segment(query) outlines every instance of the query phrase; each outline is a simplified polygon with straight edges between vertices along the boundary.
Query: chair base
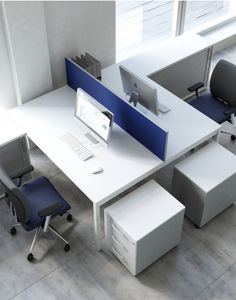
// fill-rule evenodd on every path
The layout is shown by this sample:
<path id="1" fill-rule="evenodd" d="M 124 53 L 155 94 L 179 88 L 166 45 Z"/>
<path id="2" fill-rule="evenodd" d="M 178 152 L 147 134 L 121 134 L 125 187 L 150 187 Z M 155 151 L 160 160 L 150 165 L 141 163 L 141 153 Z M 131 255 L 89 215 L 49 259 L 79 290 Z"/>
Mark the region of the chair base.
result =
<path id="1" fill-rule="evenodd" d="M 221 133 L 229 134 L 231 136 L 231 140 L 234 141 L 236 140 L 236 135 L 231 133 L 231 132 L 223 130 L 220 130 Z"/>
<path id="2" fill-rule="evenodd" d="M 29 254 L 27 255 L 27 259 L 30 263 L 31 262 L 34 260 L 33 250 L 37 240 L 42 227 L 43 226 L 39 226 L 36 230 L 34 235 L 33 240 L 31 244 Z M 65 243 L 64 250 L 66 252 L 68 252 L 70 250 L 70 246 L 68 241 L 51 225 L 49 224 L 48 228 L 49 228 L 52 233 L 53 233 Z M 17 232 L 15 227 L 17 226 L 21 226 L 21 224 L 19 223 L 17 223 L 13 225 L 10 230 L 11 235 L 15 235 L 16 233 Z M 67 218 L 68 222 L 71 222 L 72 220 L 72 215 L 70 214 L 68 214 Z"/>

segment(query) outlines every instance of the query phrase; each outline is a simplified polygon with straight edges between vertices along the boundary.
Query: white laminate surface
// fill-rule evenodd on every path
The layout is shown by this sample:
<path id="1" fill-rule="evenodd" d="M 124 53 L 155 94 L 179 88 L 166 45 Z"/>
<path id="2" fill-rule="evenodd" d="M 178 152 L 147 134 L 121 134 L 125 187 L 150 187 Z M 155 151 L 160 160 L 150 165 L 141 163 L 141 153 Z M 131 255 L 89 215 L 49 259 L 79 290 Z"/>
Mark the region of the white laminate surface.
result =
<path id="1" fill-rule="evenodd" d="M 138 75 L 143 78 L 150 76 L 186 58 L 207 48 L 212 46 L 212 42 L 194 33 L 179 36 L 174 39 L 169 39 L 163 42 L 158 44 L 150 50 L 146 51 L 142 53 L 129 58 L 117 64 L 107 67 L 102 70 L 102 81 L 115 92 L 119 94 L 119 95 L 123 95 L 123 93 L 119 71 L 119 65 L 123 65 L 129 69 L 134 73 Z M 180 80 L 177 77 L 176 80 Z"/>
<path id="2" fill-rule="evenodd" d="M 172 110 L 165 114 L 160 113 L 156 116 L 148 112 L 145 114 L 159 126 L 169 132 L 166 157 L 166 162 L 172 161 L 206 140 L 215 135 L 221 126 L 198 111 L 192 107 L 187 103 L 148 78 L 145 75 L 139 74 L 144 80 L 148 82 L 156 88 L 159 101 L 167 106 Z M 114 65 L 102 70 L 102 80 L 105 85 L 122 98 L 125 99 L 125 95 L 123 91 L 119 70 L 119 65 Z"/>
<path id="3" fill-rule="evenodd" d="M 0 116 L 0 146 L 3 146 L 9 143 L 10 142 L 15 140 L 25 135 L 25 131 L 12 120 L 7 113 L 1 113 Z"/>
<path id="4" fill-rule="evenodd" d="M 163 188 L 153 180 L 152 180 L 130 193 L 122 199 L 106 209 L 107 212 L 126 233 L 136 242 L 160 226 L 165 222 L 184 209 L 184 206 Z"/>
<path id="5" fill-rule="evenodd" d="M 161 43 L 154 47 L 150 50 L 134 56 L 123 61 L 119 64 L 123 64 L 134 72 L 138 74 L 142 74 L 146 76 L 150 76 L 152 74 L 165 68 L 178 61 L 180 61 L 191 55 L 209 47 L 211 44 L 205 39 L 196 34 L 191 33 L 191 34 L 182 35 L 178 37 L 173 40 L 169 39 Z"/>
<path id="6" fill-rule="evenodd" d="M 108 147 L 102 146 L 97 147 L 91 144 L 84 135 L 84 128 L 79 121 L 74 118 L 74 111 L 76 94 L 68 85 L 61 88 L 27 103 L 20 107 L 15 108 L 9 111 L 10 116 L 25 130 L 30 139 L 73 181 L 87 196 L 92 202 L 101 204 L 105 202 L 141 180 L 154 172 L 162 166 L 163 162 L 118 126 L 115 123 L 111 135 L 111 142 Z M 71 133 L 80 139 L 84 144 L 95 156 L 85 161 L 80 160 L 74 152 L 70 149 L 61 141 L 60 137 L 66 131 Z M 104 171 L 98 174 L 91 174 L 91 169 L 95 166 L 101 166 Z"/>
<path id="7" fill-rule="evenodd" d="M 176 165 L 177 169 L 186 176 L 193 182 L 200 187 L 203 191 L 208 192 L 224 181 L 228 178 L 235 174 L 236 170 L 236 159 L 235 155 L 216 142 L 212 142 L 203 148 L 193 154 L 187 158 L 183 161 Z"/>

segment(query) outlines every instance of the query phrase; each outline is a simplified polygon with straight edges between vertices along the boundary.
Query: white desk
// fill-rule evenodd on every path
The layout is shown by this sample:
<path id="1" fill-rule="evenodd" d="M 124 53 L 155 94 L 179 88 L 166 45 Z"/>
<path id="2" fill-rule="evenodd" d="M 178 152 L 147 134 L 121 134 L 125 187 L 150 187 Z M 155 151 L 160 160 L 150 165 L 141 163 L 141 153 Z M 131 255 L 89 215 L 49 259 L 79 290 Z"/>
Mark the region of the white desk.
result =
<path id="1" fill-rule="evenodd" d="M 71 132 L 82 140 L 88 141 L 84 136 L 84 131 L 78 120 L 74 119 L 74 111 L 76 96 L 75 92 L 67 86 L 61 88 L 9 111 L 10 116 L 18 123 L 28 136 L 67 176 L 93 203 L 94 213 L 94 223 L 97 248 L 101 248 L 100 239 L 101 241 L 100 206 L 159 169 L 163 164 L 163 162 L 118 126 L 115 123 L 111 137 L 111 142 L 109 147 L 93 147 L 90 145 L 86 145 L 94 155 L 94 157 L 84 162 L 77 157 L 59 138 L 65 131 Z M 102 166 L 104 170 L 101 174 L 90 174 L 89 168 L 96 165 Z"/>
<path id="2" fill-rule="evenodd" d="M 8 116 L 7 113 L 1 113 L 0 116 L 0 147 L 2 147 L 12 142 L 21 138 L 25 135 L 25 131 L 23 130 L 13 122 L 12 121 Z"/>
<path id="3" fill-rule="evenodd" d="M 66 86 L 9 111 L 10 116 L 21 126 L 32 140 L 84 193 L 93 202 L 95 235 L 98 249 L 101 248 L 100 206 L 167 164 L 203 142 L 216 135 L 220 126 L 159 85 L 148 79 L 147 75 L 158 70 L 160 63 L 157 59 L 155 49 L 152 53 L 152 60 L 148 59 L 149 53 L 139 58 L 139 64 L 135 62 L 136 57 L 130 59 L 133 65 L 134 71 L 157 87 L 159 99 L 171 108 L 170 112 L 164 115 L 148 116 L 161 127 L 169 131 L 166 161 L 162 161 L 115 124 L 112 134 L 111 144 L 109 148 L 90 148 L 95 156 L 84 163 L 60 141 L 59 136 L 68 131 L 83 139 L 84 133 L 78 122 L 73 116 L 75 101 L 75 92 Z M 114 65 L 103 70 L 102 79 L 110 89 L 122 97 L 124 96 L 122 89 L 118 65 Z M 100 174 L 91 175 L 88 170 L 93 165 L 103 166 L 104 172 Z M 199 40 L 199 49 L 207 46 L 204 42 Z M 186 50 L 188 55 L 195 50 L 192 45 L 190 50 Z M 124 65 L 130 67 L 128 59 Z M 156 64 L 151 63 L 155 57 Z M 182 42 L 178 40 L 179 48 Z M 177 59 L 183 59 L 183 55 Z"/>
<path id="4" fill-rule="evenodd" d="M 123 65 L 142 78 L 146 78 L 150 82 L 155 84 L 153 81 L 148 79 L 147 77 L 152 75 L 156 73 L 169 67 L 177 62 L 180 62 L 191 56 L 200 52 L 212 46 L 212 42 L 210 42 L 206 39 L 196 34 L 186 34 L 178 37 L 172 40 L 172 39 L 163 42 L 154 47 L 150 50 L 134 56 L 127 59 L 117 64 L 112 65 L 102 70 L 102 81 L 115 92 L 122 96 L 124 95 L 122 87 L 120 75 L 119 70 L 119 64 Z M 181 78 L 176 78 L 176 80 L 180 82 L 186 74 L 181 74 Z M 163 101 L 165 104 L 165 98 Z"/>
<path id="5" fill-rule="evenodd" d="M 123 91 L 119 68 L 120 64 L 125 66 L 156 88 L 159 101 L 168 106 L 172 110 L 164 115 L 160 113 L 157 117 L 152 114 L 147 114 L 152 120 L 162 128 L 169 131 L 166 159 L 165 164 L 169 163 L 216 134 L 220 127 L 220 125 L 216 123 L 161 86 L 153 81 L 148 76 L 171 65 L 177 61 L 181 61 L 186 57 L 188 57 L 210 46 L 209 42 L 197 35 L 193 34 L 179 37 L 174 40 L 167 41 L 157 46 L 153 49 L 144 53 L 132 57 L 120 63 L 108 67 L 102 70 L 102 82 L 116 94 L 125 100 L 125 95 Z M 181 81 L 181 78 L 175 79 Z"/>

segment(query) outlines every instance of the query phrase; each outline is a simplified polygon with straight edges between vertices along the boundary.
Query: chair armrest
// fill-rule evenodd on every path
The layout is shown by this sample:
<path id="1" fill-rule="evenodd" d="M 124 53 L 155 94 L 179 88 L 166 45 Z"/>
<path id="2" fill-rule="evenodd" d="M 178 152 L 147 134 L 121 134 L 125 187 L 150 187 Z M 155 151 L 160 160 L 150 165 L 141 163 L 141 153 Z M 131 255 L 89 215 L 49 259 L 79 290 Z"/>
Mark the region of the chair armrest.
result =
<path id="1" fill-rule="evenodd" d="M 38 212 L 38 215 L 41 217 L 46 217 L 53 214 L 59 209 L 63 206 L 63 203 L 59 202 L 55 202 L 57 203 L 52 204 Z"/>
<path id="2" fill-rule="evenodd" d="M 31 165 L 30 165 L 26 167 L 11 173 L 10 175 L 9 173 L 10 178 L 14 180 L 15 179 L 20 178 L 18 177 L 22 177 L 28 173 L 34 170 L 34 167 Z"/>
<path id="3" fill-rule="evenodd" d="M 224 114 L 230 117 L 231 115 L 235 115 L 236 113 L 236 107 L 232 107 L 230 108 L 224 112 Z"/>
<path id="4" fill-rule="evenodd" d="M 197 97 L 199 96 L 198 90 L 203 87 L 204 87 L 204 83 L 203 82 L 199 82 L 191 86 L 187 89 L 189 92 L 195 92 Z"/>

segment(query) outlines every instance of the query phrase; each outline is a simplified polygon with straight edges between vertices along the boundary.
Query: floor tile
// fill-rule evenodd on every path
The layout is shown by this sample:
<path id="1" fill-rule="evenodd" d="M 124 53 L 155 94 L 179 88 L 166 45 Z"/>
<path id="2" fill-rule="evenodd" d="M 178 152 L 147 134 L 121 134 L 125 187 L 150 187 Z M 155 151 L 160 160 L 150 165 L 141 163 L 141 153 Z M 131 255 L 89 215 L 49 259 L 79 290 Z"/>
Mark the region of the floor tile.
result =
<path id="1" fill-rule="evenodd" d="M 34 148 L 30 151 L 30 155 L 32 166 L 33 164 L 35 171 L 34 169 L 33 175 L 34 177 L 45 176 L 49 178 L 50 178 L 61 172 L 59 168 L 49 159 L 47 157 L 39 148 Z"/>
<path id="2" fill-rule="evenodd" d="M 236 233 L 236 225 L 234 219 L 236 215 L 236 208 L 234 204 L 227 209 L 212 220 L 200 229 L 196 228 L 191 222 L 186 219 L 184 223 L 184 233 L 188 234 L 189 238 L 193 240 L 200 245 L 225 268 L 227 268 L 236 262 Z"/>
<path id="3" fill-rule="evenodd" d="M 116 260 L 112 255 L 103 251 L 98 253 L 92 248 L 80 254 L 81 262 L 84 266 L 101 286 L 109 293 L 112 299 L 162 299 L 192 299 L 225 271 L 223 267 L 219 264 L 203 249 L 195 243 L 194 245 L 188 238 L 184 236 L 182 241 L 179 246 L 175 248 L 136 277 L 132 276 L 121 263 Z"/>
<path id="4" fill-rule="evenodd" d="M 75 258 L 53 272 L 48 275 L 38 282 L 20 294 L 13 298 L 15 300 L 30 300 L 34 299 L 47 300 L 62 300 L 66 299 L 73 300 L 109 300 L 111 299 L 103 289 L 94 279 L 85 268 L 80 264 L 80 259 Z"/>
<path id="5" fill-rule="evenodd" d="M 236 287 L 235 283 L 236 273 L 236 266 L 233 266 L 228 270 L 218 279 L 213 283 L 202 293 L 196 298 L 194 299 L 199 300 L 207 300 L 211 299 L 218 300 L 235 300 L 236 298 Z"/>

